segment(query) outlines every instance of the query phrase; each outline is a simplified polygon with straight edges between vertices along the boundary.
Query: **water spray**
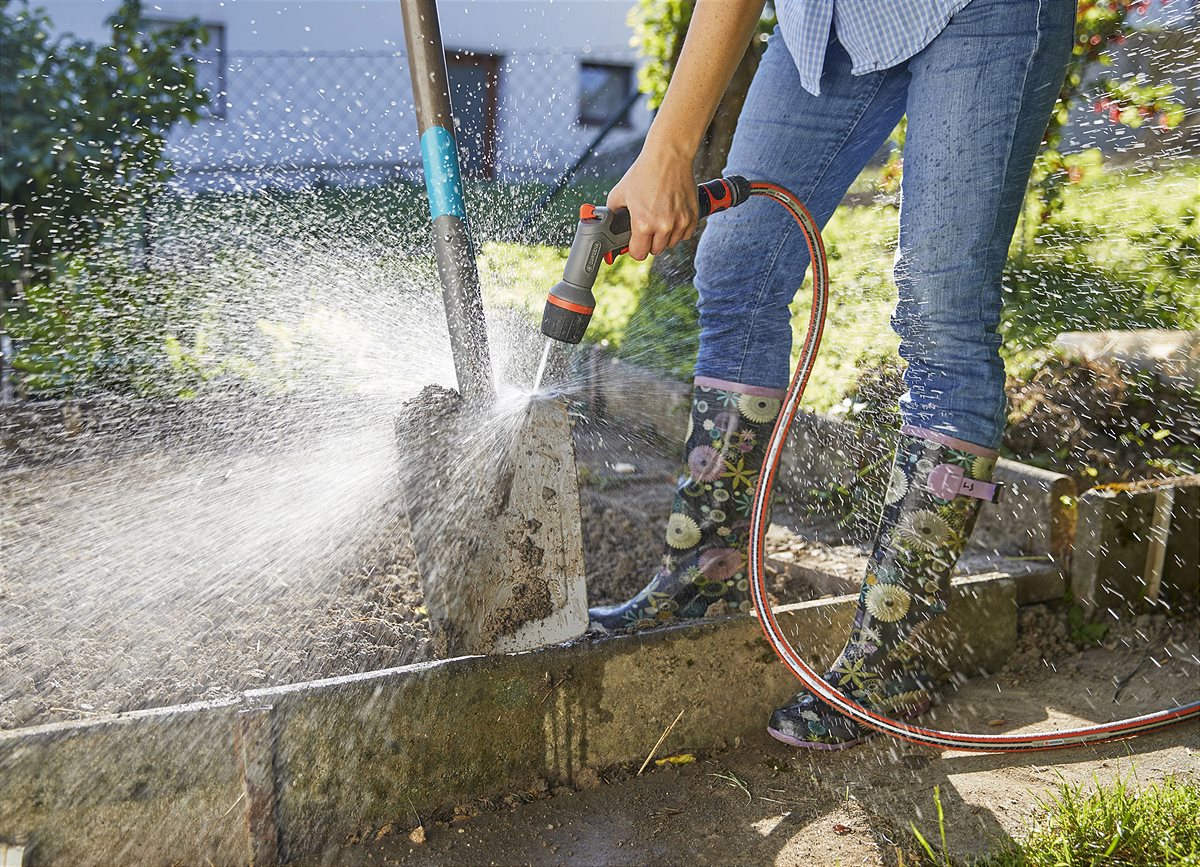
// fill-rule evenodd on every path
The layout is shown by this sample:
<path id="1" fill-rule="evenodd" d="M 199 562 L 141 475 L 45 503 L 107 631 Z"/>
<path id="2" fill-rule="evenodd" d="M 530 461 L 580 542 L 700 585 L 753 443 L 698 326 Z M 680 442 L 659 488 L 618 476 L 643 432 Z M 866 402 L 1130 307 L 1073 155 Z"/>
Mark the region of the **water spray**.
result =
<path id="1" fill-rule="evenodd" d="M 793 193 L 776 184 L 730 176 L 700 185 L 701 216 L 741 204 L 750 197 L 763 196 L 783 206 L 796 221 L 807 245 L 812 265 L 813 291 L 808 327 L 797 364 L 768 444 L 762 476 L 755 490 L 750 529 L 749 566 L 753 604 L 758 620 L 771 646 L 806 689 L 855 723 L 909 742 L 941 748 L 975 752 L 1021 752 L 1045 750 L 1126 739 L 1200 717 L 1200 701 L 1113 722 L 1040 733 L 1006 734 L 976 734 L 926 728 L 898 721 L 865 708 L 825 681 L 802 657 L 783 634 L 768 601 L 764 569 L 768 506 L 787 439 L 816 359 L 828 307 L 829 280 L 827 260 L 820 231 L 813 217 Z M 612 210 L 584 205 L 563 280 L 548 293 L 541 330 L 551 340 L 577 344 L 585 334 L 596 303 L 592 292 L 601 260 L 610 263 L 628 248 L 629 218 L 626 209 Z"/>

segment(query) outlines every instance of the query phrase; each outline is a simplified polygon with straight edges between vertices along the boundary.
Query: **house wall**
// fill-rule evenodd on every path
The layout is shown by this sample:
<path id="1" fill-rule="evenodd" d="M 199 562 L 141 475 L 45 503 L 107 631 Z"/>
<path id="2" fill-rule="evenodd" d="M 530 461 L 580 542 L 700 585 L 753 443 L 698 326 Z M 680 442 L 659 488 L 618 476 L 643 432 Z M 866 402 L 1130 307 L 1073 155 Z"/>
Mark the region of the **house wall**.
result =
<path id="1" fill-rule="evenodd" d="M 177 20 L 192 16 L 224 27 L 226 114 L 174 130 L 168 154 L 191 185 L 280 183 L 288 176 L 319 174 L 364 179 L 387 176 L 399 165 L 413 172 L 420 163 L 406 62 L 401 18 L 396 0 L 146 0 L 146 16 Z M 578 124 L 580 61 L 637 62 L 626 19 L 631 0 L 443 0 L 438 4 L 446 48 L 500 55 L 496 144 L 497 174 L 510 178 L 552 176 L 571 163 L 593 137 L 597 129 Z M 105 20 L 120 0 L 40 0 L 58 28 L 92 40 L 106 38 Z M 641 104 L 631 114 L 629 127 L 615 130 L 603 147 L 616 150 L 639 140 L 648 125 L 650 114 Z"/>

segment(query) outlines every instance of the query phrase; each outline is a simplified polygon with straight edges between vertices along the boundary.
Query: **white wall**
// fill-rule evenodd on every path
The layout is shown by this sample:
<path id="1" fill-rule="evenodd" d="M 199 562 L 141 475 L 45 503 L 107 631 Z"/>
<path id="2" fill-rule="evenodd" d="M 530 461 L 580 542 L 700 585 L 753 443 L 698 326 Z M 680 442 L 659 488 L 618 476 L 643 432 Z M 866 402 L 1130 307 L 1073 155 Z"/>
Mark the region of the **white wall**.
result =
<path id="1" fill-rule="evenodd" d="M 403 29 L 397 0 L 144 0 L 145 15 L 170 19 L 191 17 L 225 26 L 227 116 L 180 128 L 172 135 L 169 155 L 183 171 L 203 172 L 213 167 L 275 165 L 403 164 L 414 168 L 419 162 L 407 67 L 388 54 L 403 51 Z M 573 161 L 596 131 L 576 124 L 580 59 L 636 63 L 626 19 L 632 0 L 443 0 L 438 4 L 446 48 L 502 54 L 497 133 L 498 170 L 504 176 L 552 175 Z M 39 0 L 59 29 L 90 39 L 106 38 L 105 18 L 119 5 L 119 0 Z M 616 148 L 643 135 L 650 114 L 641 106 L 633 113 L 631 129 L 614 131 L 604 149 Z"/>

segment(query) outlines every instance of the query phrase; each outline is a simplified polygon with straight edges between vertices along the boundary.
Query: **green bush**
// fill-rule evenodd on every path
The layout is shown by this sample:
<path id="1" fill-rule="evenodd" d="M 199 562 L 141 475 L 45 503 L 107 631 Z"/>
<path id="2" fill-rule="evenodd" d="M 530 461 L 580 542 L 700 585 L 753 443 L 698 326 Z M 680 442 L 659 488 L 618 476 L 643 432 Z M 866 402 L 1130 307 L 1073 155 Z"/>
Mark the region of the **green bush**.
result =
<path id="1" fill-rule="evenodd" d="M 196 120 L 208 97 L 196 88 L 196 54 L 208 36 L 195 20 L 152 30 L 143 23 L 140 0 L 124 0 L 110 19 L 111 43 L 100 45 L 66 36 L 53 37 L 50 19 L 26 2 L 0 2 L 0 322 L 17 349 L 12 363 L 25 394 L 62 395 L 97 389 L 142 393 L 163 321 L 165 299 L 154 278 L 134 273 L 144 209 L 162 190 L 171 170 L 162 157 L 168 131 L 179 120 Z"/>
<path id="2" fill-rule="evenodd" d="M 1200 236 L 1193 211 L 1176 225 L 1159 221 L 1155 213 L 1147 216 L 1154 229 L 1140 229 L 1129 236 L 1130 243 L 1140 245 L 1140 257 L 1121 263 L 1105 263 L 1090 251 L 1097 232 L 1095 226 L 1078 223 L 1052 223 L 1040 233 L 1038 249 L 1012 259 L 1006 272 L 1003 329 L 1007 355 L 1048 344 L 1064 331 L 1121 330 L 1139 328 L 1189 329 L 1200 325 Z"/>
<path id="3" fill-rule="evenodd" d="M 140 0 L 124 0 L 110 20 L 111 44 L 100 45 L 66 36 L 55 38 L 46 14 L 24 2 L 5 1 L 0 7 L 0 199 L 0 263 L 5 281 L 16 281 L 29 269 L 36 280 L 49 271 L 54 254 L 85 249 L 112 230 L 157 191 L 170 172 L 162 157 L 167 133 L 179 120 L 195 121 L 208 97 L 196 87 L 196 53 L 208 39 L 205 30 L 195 19 L 152 31 L 143 22 Z"/>

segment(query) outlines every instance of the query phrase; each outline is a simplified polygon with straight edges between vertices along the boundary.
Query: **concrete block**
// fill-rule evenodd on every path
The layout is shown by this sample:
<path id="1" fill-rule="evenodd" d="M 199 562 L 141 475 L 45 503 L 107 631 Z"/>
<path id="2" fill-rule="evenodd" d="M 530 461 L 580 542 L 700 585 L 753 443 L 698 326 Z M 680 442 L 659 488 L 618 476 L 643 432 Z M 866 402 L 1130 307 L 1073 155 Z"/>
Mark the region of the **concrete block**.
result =
<path id="1" fill-rule="evenodd" d="M 357 830 L 405 820 L 415 808 L 423 813 L 530 787 L 540 778 L 569 783 L 583 768 L 641 761 L 681 709 L 684 715 L 659 751 L 662 756 L 675 751 L 720 749 L 761 730 L 770 711 L 795 693 L 799 684 L 775 656 L 753 617 L 736 617 L 594 640 L 504 657 L 469 657 L 361 676 L 253 692 L 246 699 L 275 707 L 284 857 L 304 861 L 320 859 L 323 847 Z M 957 579 L 949 615 L 927 636 L 938 669 L 970 675 L 1000 667 L 1011 652 L 1016 638 L 1015 588 L 1007 579 Z M 784 607 L 779 613 L 781 624 L 818 668 L 830 663 L 845 640 L 856 599 L 844 597 Z"/>
<path id="2" fill-rule="evenodd" d="M 812 412 L 802 411 L 796 416 L 777 478 L 781 494 L 811 501 L 814 491 L 850 488 L 860 483 L 857 477 L 858 468 L 874 461 L 890 460 L 889 456 L 894 449 L 894 442 L 888 443 L 881 437 L 869 435 L 847 423 Z"/>
<path id="3" fill-rule="evenodd" d="M 601 417 L 620 420 L 630 431 L 652 436 L 680 448 L 686 435 L 691 402 L 691 385 L 602 354 L 595 354 L 590 358 L 589 403 Z"/>
<path id="4" fill-rule="evenodd" d="M 237 700 L 137 712 L 97 721 L 52 724 L 23 730 L 0 732 L 0 839 L 26 846 L 26 865 L 81 865 L 210 863 L 233 864 L 249 862 L 244 810 L 240 809 L 242 789 L 231 743 Z"/>
<path id="5" fill-rule="evenodd" d="M 973 548 L 1000 554 L 1029 556 L 1050 555 L 1056 562 L 1065 564 L 1071 551 L 1076 520 L 1075 509 L 1076 485 L 1071 477 L 1001 458 L 996 467 L 996 480 L 1005 484 L 1005 490 L 1001 502 L 984 505 L 970 543 Z"/>
<path id="6" fill-rule="evenodd" d="M 1162 590 L 1167 599 L 1178 605 L 1195 608 L 1200 600 L 1200 484 L 1176 485 L 1169 535 L 1166 546 L 1163 568 Z"/>
<path id="7" fill-rule="evenodd" d="M 1018 604 L 1025 605 L 1058 600 L 1066 594 L 1067 582 L 1065 572 L 1050 557 L 1020 559 L 994 555 L 982 557 L 976 552 L 961 559 L 956 572 L 960 577 L 985 577 L 1012 580 Z M 827 571 L 813 563 L 800 563 L 780 557 L 768 557 L 767 565 L 778 572 L 804 581 L 819 595 L 840 595 L 857 593 L 862 575 Z"/>
<path id="8" fill-rule="evenodd" d="M 1200 480 L 1200 475 L 1130 484 L 1097 486 L 1079 497 L 1078 527 L 1071 565 L 1071 588 L 1075 597 L 1089 609 L 1122 612 L 1142 608 L 1148 596 L 1174 592 L 1183 595 L 1194 594 L 1200 569 L 1196 538 L 1200 535 L 1200 507 L 1196 506 Z"/>
<path id="9" fill-rule="evenodd" d="M 1055 347 L 1076 352 L 1092 359 L 1108 359 L 1124 365 L 1154 372 L 1182 385 L 1193 385 L 1200 380 L 1200 330 L 1139 329 L 1124 331 L 1064 332 L 1055 341 Z"/>

